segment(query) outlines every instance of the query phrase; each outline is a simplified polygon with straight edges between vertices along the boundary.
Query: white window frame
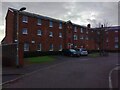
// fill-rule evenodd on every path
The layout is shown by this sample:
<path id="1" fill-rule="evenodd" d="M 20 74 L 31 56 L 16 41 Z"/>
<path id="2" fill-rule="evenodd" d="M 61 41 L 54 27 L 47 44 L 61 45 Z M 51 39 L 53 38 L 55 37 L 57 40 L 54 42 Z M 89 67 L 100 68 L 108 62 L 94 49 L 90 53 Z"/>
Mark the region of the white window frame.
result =
<path id="1" fill-rule="evenodd" d="M 40 42 L 37 46 L 37 51 L 42 51 L 42 44 Z M 38 47 L 39 45 L 39 49 Z"/>
<path id="2" fill-rule="evenodd" d="M 42 21 L 39 17 L 39 19 L 37 19 L 37 25 L 42 25 Z"/>
<path id="3" fill-rule="evenodd" d="M 29 51 L 29 43 L 24 43 L 24 51 Z"/>
<path id="4" fill-rule="evenodd" d="M 60 44 L 59 47 L 59 51 L 62 51 L 62 44 Z"/>
<path id="5" fill-rule="evenodd" d="M 74 37 L 74 40 L 78 40 L 78 39 L 77 35 L 72 36 Z"/>
<path id="6" fill-rule="evenodd" d="M 83 33 L 83 28 L 79 29 L 82 31 L 79 32 Z"/>
<path id="7" fill-rule="evenodd" d="M 49 37 L 53 37 L 53 32 L 49 32 Z"/>
<path id="8" fill-rule="evenodd" d="M 109 42 L 108 38 L 107 37 L 106 42 Z"/>
<path id="9" fill-rule="evenodd" d="M 118 37 L 115 37 L 115 42 L 118 42 Z"/>
<path id="10" fill-rule="evenodd" d="M 77 27 L 75 25 L 74 30 L 74 32 L 77 32 Z"/>
<path id="11" fill-rule="evenodd" d="M 50 20 L 49 23 L 49 27 L 53 27 L 53 21 Z"/>
<path id="12" fill-rule="evenodd" d="M 50 47 L 49 51 L 53 51 L 54 47 L 53 49 L 53 44 L 50 44 Z"/>
<path id="13" fill-rule="evenodd" d="M 22 22 L 27 23 L 28 23 L 28 17 L 27 16 L 23 16 L 22 18 Z"/>
<path id="14" fill-rule="evenodd" d="M 33 40 L 30 42 L 33 44 L 36 42 Z"/>
<path id="15" fill-rule="evenodd" d="M 59 29 L 62 29 L 62 22 L 60 22 L 59 25 Z"/>
<path id="16" fill-rule="evenodd" d="M 85 39 L 88 40 L 88 36 L 86 36 Z"/>
<path id="17" fill-rule="evenodd" d="M 37 34 L 38 36 L 42 36 L 42 31 L 41 30 L 37 30 Z M 39 32 L 40 32 L 40 33 L 39 34 Z"/>
<path id="18" fill-rule="evenodd" d="M 85 38 L 82 36 L 80 36 L 80 39 L 83 40 Z"/>
<path id="19" fill-rule="evenodd" d="M 61 39 L 62 37 L 62 33 L 60 31 L 59 36 Z"/>
<path id="20" fill-rule="evenodd" d="M 86 31 L 86 34 L 88 34 L 88 31 Z"/>
<path id="21" fill-rule="evenodd" d="M 114 47 L 118 49 L 119 48 L 118 44 L 114 44 L 116 45 Z"/>
<path id="22" fill-rule="evenodd" d="M 22 34 L 28 34 L 28 29 L 27 28 L 23 28 L 22 30 Z"/>
<path id="23" fill-rule="evenodd" d="M 115 30 L 115 33 L 118 33 L 118 30 Z"/>

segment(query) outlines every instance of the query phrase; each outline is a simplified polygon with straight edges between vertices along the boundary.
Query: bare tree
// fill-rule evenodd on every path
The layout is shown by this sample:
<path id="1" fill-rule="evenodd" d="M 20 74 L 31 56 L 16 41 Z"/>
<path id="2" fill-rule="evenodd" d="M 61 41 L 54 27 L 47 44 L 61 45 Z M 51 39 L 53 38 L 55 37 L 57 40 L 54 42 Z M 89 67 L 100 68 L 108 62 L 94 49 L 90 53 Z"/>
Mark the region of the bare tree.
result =
<path id="1" fill-rule="evenodd" d="M 106 43 L 105 39 L 106 41 L 105 36 L 105 31 L 107 30 L 108 26 L 109 23 L 105 20 L 103 24 L 100 23 L 100 21 L 98 25 L 99 25 L 98 29 L 97 27 L 95 31 L 96 35 L 95 33 L 95 40 L 94 38 L 96 45 L 97 45 L 99 49 L 100 55 L 105 55 L 106 53 L 105 52 L 106 50 L 105 41 Z"/>

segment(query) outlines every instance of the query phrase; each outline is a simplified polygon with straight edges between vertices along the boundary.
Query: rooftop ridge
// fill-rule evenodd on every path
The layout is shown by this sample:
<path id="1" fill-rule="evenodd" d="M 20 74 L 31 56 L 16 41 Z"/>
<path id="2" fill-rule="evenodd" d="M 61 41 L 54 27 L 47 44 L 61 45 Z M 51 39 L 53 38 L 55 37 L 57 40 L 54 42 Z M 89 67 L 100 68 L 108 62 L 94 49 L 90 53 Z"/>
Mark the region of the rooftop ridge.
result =
<path id="1" fill-rule="evenodd" d="M 35 17 L 43 19 L 47 19 L 51 20 L 58 21 L 65 23 L 71 20 L 65 21 L 58 19 L 53 18 L 43 15 L 32 13 L 25 11 L 23 11 L 19 13 L 23 14 L 27 14 L 26 15 Z M 86 28 L 86 26 L 73 23 L 72 24 L 74 25 L 84 27 Z M 15 11 L 15 12 L 19 11 L 19 10 L 12 8 L 8 8 L 11 10 Z"/>

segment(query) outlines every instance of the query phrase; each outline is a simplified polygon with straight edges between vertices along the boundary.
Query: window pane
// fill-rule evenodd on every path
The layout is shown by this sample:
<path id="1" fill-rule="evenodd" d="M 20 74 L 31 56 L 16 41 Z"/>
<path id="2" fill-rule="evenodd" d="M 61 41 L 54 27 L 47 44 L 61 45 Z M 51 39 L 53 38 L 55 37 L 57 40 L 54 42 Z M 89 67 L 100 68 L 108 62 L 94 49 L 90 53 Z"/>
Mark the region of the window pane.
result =
<path id="1" fill-rule="evenodd" d="M 28 28 L 24 28 L 23 27 L 22 34 L 28 34 L 27 29 Z"/>
<path id="2" fill-rule="evenodd" d="M 27 16 L 23 16 L 22 21 L 23 22 L 27 23 L 28 21 L 28 17 Z"/>
<path id="3" fill-rule="evenodd" d="M 62 37 L 62 33 L 60 31 L 59 36 L 60 37 Z"/>
<path id="4" fill-rule="evenodd" d="M 59 25 L 59 29 L 62 29 L 62 22 L 60 22 Z"/>
<path id="5" fill-rule="evenodd" d="M 74 32 L 77 32 L 77 27 L 74 27 Z"/>
<path id="6" fill-rule="evenodd" d="M 77 40 L 77 35 L 74 35 L 74 40 Z"/>
<path id="7" fill-rule="evenodd" d="M 39 30 L 36 32 L 38 33 L 36 34 L 41 36 L 42 35 L 42 31 L 40 30 Z"/>
<path id="8" fill-rule="evenodd" d="M 40 42 L 37 46 L 37 50 L 40 51 L 41 51 L 41 46 L 42 46 Z"/>
<path id="9" fill-rule="evenodd" d="M 81 33 L 83 33 L 83 28 L 81 28 Z"/>
<path id="10" fill-rule="evenodd" d="M 115 48 L 118 48 L 118 44 L 115 44 Z"/>
<path id="11" fill-rule="evenodd" d="M 39 18 L 37 24 L 40 25 L 42 24 L 42 20 L 40 19 Z"/>
<path id="12" fill-rule="evenodd" d="M 50 44 L 50 51 L 53 51 L 53 44 Z"/>
<path id="13" fill-rule="evenodd" d="M 49 27 L 53 27 L 53 22 L 51 20 L 49 23 Z"/>
<path id="14" fill-rule="evenodd" d="M 62 51 L 62 44 L 60 44 L 59 49 L 59 51 Z"/>
<path id="15" fill-rule="evenodd" d="M 115 42 L 118 42 L 118 37 L 115 37 Z"/>
<path id="16" fill-rule="evenodd" d="M 53 37 L 53 33 L 51 31 L 49 34 L 50 37 Z"/>
<path id="17" fill-rule="evenodd" d="M 29 51 L 29 44 L 28 43 L 24 43 L 24 51 Z"/>

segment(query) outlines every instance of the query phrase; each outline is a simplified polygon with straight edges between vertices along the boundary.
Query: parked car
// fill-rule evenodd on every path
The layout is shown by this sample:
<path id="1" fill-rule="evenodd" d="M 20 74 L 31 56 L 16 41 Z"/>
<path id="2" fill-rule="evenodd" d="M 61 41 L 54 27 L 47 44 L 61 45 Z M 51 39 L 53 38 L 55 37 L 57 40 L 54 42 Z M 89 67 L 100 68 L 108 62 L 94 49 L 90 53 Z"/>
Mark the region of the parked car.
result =
<path id="1" fill-rule="evenodd" d="M 79 53 L 81 56 L 87 56 L 88 55 L 88 51 L 84 48 L 78 48 L 80 49 L 76 49 Z"/>
<path id="2" fill-rule="evenodd" d="M 76 50 L 72 49 L 63 49 L 62 51 L 63 55 L 70 56 L 80 56 L 80 55 Z"/>

